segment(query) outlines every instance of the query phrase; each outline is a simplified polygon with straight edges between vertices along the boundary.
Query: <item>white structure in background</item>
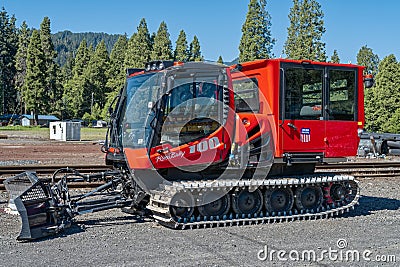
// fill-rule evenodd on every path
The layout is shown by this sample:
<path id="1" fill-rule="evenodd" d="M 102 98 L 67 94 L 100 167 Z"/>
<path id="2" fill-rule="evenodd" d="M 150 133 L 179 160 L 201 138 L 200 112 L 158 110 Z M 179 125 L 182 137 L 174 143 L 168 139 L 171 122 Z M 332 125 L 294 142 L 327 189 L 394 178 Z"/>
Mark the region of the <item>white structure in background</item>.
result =
<path id="1" fill-rule="evenodd" d="M 94 125 L 91 127 L 96 128 L 102 128 L 107 127 L 107 122 L 102 120 L 96 120 L 98 121 L 93 121 L 92 125 Z"/>
<path id="2" fill-rule="evenodd" d="M 37 124 L 40 125 L 45 125 L 46 127 L 49 126 L 50 123 L 55 121 L 59 121 L 59 120 L 56 116 L 52 115 L 38 115 L 38 119 Z M 21 125 L 24 126 L 30 126 L 34 125 L 34 116 L 33 114 L 29 115 L 27 114 L 23 114 L 25 115 L 21 115 L 20 119 L 21 121 Z"/>
<path id="3" fill-rule="evenodd" d="M 80 141 L 81 137 L 81 123 L 79 122 L 68 122 L 62 121 L 64 122 L 50 122 L 50 127 L 49 125 L 50 133 L 50 139 L 56 140 L 67 141 Z"/>

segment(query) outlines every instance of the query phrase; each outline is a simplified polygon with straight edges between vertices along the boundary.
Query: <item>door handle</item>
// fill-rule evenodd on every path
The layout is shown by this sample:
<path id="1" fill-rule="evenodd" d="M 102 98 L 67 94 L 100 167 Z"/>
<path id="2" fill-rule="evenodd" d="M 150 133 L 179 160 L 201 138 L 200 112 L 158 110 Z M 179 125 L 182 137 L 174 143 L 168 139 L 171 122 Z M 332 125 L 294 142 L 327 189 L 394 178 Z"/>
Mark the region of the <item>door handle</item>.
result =
<path id="1" fill-rule="evenodd" d="M 294 124 L 290 123 L 288 123 L 287 126 L 294 129 L 295 130 L 297 130 L 297 128 Z"/>
<path id="2" fill-rule="evenodd" d="M 332 115 L 330 113 L 332 112 L 330 110 L 327 104 L 326 106 L 325 104 L 324 108 L 328 115 Z"/>

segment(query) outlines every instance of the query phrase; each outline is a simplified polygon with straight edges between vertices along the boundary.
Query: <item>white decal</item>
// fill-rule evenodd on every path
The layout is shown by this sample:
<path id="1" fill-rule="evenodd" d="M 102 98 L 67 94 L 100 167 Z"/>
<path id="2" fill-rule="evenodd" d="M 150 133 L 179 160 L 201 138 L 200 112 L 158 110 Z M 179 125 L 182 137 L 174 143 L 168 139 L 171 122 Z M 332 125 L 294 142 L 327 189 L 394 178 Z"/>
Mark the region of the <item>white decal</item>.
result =
<path id="1" fill-rule="evenodd" d="M 210 149 L 213 149 L 219 146 L 220 144 L 220 142 L 218 138 L 216 137 L 214 137 L 208 140 L 204 140 L 200 142 L 196 145 L 193 145 L 188 148 L 190 149 L 189 153 L 194 153 L 197 151 L 201 153 L 202 152 L 204 152 Z"/>
<path id="2" fill-rule="evenodd" d="M 157 157 L 156 156 L 156 161 L 157 163 L 160 162 L 177 158 L 183 158 L 185 154 L 185 152 L 181 151 L 177 152 L 172 152 L 165 155 L 161 155 Z"/>
<path id="3" fill-rule="evenodd" d="M 300 137 L 300 141 L 304 143 L 307 143 L 311 141 L 311 133 L 310 128 L 301 128 Z"/>

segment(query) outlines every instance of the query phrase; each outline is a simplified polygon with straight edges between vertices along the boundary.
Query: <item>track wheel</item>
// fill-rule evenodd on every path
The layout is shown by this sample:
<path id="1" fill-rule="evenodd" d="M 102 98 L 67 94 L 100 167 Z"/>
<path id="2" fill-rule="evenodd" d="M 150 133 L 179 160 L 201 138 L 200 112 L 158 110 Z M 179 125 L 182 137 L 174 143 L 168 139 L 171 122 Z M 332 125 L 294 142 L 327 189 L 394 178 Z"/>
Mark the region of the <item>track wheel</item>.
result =
<path id="1" fill-rule="evenodd" d="M 192 216 L 194 209 L 194 199 L 192 195 L 188 192 L 178 192 L 178 193 L 174 195 L 171 201 L 170 206 L 170 212 L 173 217 L 180 219 L 190 218 Z"/>
<path id="2" fill-rule="evenodd" d="M 252 192 L 251 192 L 247 189 L 243 189 L 233 195 L 232 202 L 232 208 L 235 213 L 240 214 L 254 214 L 260 212 L 262 208 L 263 202 L 263 197 L 261 192 L 258 188 Z"/>
<path id="3" fill-rule="evenodd" d="M 333 184 L 330 189 L 330 195 L 333 201 L 341 201 L 345 200 L 345 199 L 347 195 L 347 190 L 343 184 Z"/>
<path id="4" fill-rule="evenodd" d="M 301 210 L 312 210 L 316 211 L 320 206 L 321 208 L 323 197 L 323 193 L 321 187 L 315 186 L 308 186 L 304 187 L 301 187 L 296 190 L 295 194 L 296 198 L 295 199 L 296 207 Z"/>
<path id="5" fill-rule="evenodd" d="M 294 202 L 293 194 L 292 190 L 288 188 L 272 188 L 266 190 L 264 196 L 265 194 L 265 202 L 266 210 L 269 212 L 282 212 L 291 210 L 293 206 L 293 200 Z"/>
<path id="6" fill-rule="evenodd" d="M 217 193 L 214 191 L 211 191 L 204 193 L 202 200 L 203 205 L 199 206 L 198 209 L 200 215 L 208 217 L 213 216 L 213 217 L 226 215 L 229 211 L 231 204 L 230 198 L 228 193 L 222 194 L 220 193 L 222 192 Z"/>

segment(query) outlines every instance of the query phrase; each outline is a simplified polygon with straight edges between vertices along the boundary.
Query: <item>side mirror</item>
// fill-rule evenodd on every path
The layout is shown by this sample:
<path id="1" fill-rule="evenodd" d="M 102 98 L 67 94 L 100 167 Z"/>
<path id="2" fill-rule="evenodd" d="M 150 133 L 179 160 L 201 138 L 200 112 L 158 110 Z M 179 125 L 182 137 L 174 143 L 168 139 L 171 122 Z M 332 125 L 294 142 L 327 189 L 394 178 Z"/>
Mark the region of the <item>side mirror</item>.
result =
<path id="1" fill-rule="evenodd" d="M 374 86 L 374 79 L 372 74 L 368 74 L 364 76 L 364 87 L 366 88 L 370 88 Z"/>
<path id="2" fill-rule="evenodd" d="M 113 108 L 110 106 L 108 109 L 108 114 L 111 115 L 113 114 Z"/>

